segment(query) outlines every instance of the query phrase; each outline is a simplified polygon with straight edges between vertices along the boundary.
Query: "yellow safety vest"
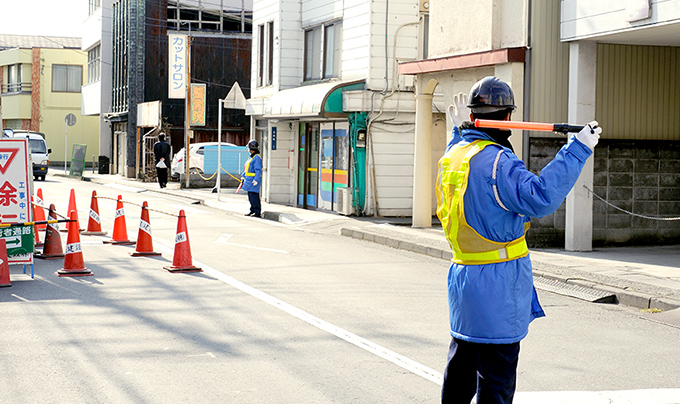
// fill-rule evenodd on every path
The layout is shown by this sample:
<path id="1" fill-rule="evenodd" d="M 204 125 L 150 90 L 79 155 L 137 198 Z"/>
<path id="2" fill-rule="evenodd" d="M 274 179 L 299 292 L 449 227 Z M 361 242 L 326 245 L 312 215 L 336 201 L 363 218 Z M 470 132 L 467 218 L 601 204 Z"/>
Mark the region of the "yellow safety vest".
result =
<path id="1" fill-rule="evenodd" d="M 244 168 L 245 176 L 255 176 L 255 173 L 252 173 L 247 170 L 249 170 L 249 166 L 254 156 L 248 159 L 244 165 Z"/>
<path id="2" fill-rule="evenodd" d="M 504 262 L 523 257 L 529 253 L 525 238 L 529 223 L 525 224 L 524 233 L 520 238 L 507 242 L 496 242 L 483 237 L 466 222 L 464 208 L 464 197 L 467 186 L 470 168 L 469 164 L 472 157 L 489 145 L 496 143 L 489 141 L 478 140 L 464 146 L 455 146 L 439 160 L 439 175 L 437 181 L 437 214 L 441 222 L 453 254 L 452 262 L 467 265 L 477 265 Z"/>

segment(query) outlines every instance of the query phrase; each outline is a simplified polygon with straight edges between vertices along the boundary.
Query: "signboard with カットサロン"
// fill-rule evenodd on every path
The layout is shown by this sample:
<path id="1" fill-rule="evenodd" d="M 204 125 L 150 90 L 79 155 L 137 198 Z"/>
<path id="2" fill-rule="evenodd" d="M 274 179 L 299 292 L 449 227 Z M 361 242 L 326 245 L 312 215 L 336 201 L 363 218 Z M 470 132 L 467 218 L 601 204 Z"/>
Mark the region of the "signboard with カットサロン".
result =
<path id="1" fill-rule="evenodd" d="M 11 223 L 21 223 L 33 221 L 30 199 L 32 193 L 31 186 L 32 170 L 29 166 L 30 161 L 28 155 L 28 141 L 24 139 L 1 139 L 0 144 L 0 225 Z M 31 264 L 33 259 L 33 247 L 34 243 L 33 226 L 16 226 L 0 226 L 0 237 L 5 239 L 7 247 L 8 256 L 10 264 Z"/>

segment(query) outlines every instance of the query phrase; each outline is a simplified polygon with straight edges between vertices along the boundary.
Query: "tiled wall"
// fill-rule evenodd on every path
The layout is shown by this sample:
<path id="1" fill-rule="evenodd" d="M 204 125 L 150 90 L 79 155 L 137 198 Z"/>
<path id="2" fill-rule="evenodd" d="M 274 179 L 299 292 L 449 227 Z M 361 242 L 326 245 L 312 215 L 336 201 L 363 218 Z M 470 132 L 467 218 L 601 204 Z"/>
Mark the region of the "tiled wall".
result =
<path id="1" fill-rule="evenodd" d="M 680 220 L 659 220 L 658 218 L 680 218 L 680 141 L 627 141 L 601 140 L 595 150 L 594 179 L 593 190 L 596 195 L 593 199 L 593 245 L 652 245 L 680 243 Z M 565 208 L 563 204 L 554 214 L 540 219 L 532 219 L 532 226 L 527 237 L 530 245 L 536 247 L 564 247 Z M 564 139 L 543 139 L 533 138 L 530 149 L 530 170 L 536 173 L 549 162 L 557 151 L 564 143 Z M 598 196 L 607 201 L 603 202 Z"/>

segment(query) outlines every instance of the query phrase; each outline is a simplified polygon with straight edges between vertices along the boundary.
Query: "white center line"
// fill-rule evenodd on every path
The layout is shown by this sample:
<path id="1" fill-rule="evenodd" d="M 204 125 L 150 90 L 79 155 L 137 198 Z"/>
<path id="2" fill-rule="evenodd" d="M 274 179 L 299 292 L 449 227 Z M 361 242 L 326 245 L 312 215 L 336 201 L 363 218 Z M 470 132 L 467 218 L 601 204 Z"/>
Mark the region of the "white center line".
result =
<path id="1" fill-rule="evenodd" d="M 373 354 L 378 356 L 430 381 L 442 385 L 444 375 L 434 370 L 386 348 L 323 320 L 266 293 L 254 288 L 207 265 L 194 260 L 194 265 L 202 268 L 206 274 L 227 284 L 278 309 L 342 339 Z M 164 244 L 158 248 L 169 254 L 174 254 L 172 250 Z"/>

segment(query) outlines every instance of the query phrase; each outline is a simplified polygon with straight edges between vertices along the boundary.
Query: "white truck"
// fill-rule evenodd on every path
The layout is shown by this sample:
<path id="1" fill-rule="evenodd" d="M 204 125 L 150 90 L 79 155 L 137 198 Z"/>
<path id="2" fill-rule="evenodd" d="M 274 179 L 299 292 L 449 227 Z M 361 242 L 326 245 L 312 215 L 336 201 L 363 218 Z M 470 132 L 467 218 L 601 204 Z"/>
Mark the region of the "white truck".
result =
<path id="1" fill-rule="evenodd" d="M 3 137 L 20 138 L 28 139 L 32 163 L 33 163 L 33 175 L 35 180 L 45 180 L 45 177 L 48 171 L 49 161 L 49 154 L 51 153 L 51 149 L 47 147 L 44 133 L 21 130 L 3 129 Z"/>

